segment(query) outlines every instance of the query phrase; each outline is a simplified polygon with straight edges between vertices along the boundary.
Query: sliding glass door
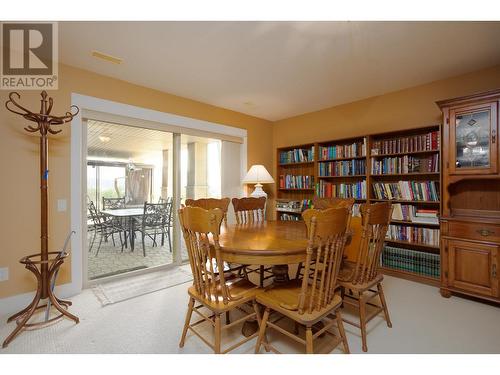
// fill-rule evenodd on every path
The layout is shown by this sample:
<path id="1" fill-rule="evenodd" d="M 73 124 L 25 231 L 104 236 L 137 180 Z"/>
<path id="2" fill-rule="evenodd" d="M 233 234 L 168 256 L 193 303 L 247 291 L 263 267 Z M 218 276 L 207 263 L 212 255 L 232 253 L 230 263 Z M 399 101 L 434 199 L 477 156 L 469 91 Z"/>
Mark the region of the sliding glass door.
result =
<path id="1" fill-rule="evenodd" d="M 173 242 L 174 223 L 172 161 L 173 134 L 169 132 L 88 120 L 87 147 L 87 203 L 88 225 L 87 272 L 88 280 L 97 280 L 140 270 L 151 269 L 175 263 L 179 256 Z"/>

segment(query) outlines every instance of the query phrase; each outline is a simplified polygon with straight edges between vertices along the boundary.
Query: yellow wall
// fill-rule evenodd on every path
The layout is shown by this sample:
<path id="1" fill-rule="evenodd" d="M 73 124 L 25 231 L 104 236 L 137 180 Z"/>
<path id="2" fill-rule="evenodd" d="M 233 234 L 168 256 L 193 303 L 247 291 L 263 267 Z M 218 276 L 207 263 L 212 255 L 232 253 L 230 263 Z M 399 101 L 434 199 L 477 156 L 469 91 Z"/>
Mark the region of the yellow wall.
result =
<path id="1" fill-rule="evenodd" d="M 322 110 L 278 121 L 273 124 L 273 151 L 278 147 L 332 140 L 401 129 L 420 127 L 441 123 L 440 111 L 434 101 L 500 88 L 500 66 L 494 67 L 423 85 Z M 276 178 L 276 152 L 273 152 L 273 171 Z"/>
<path id="2" fill-rule="evenodd" d="M 2 216 L 0 214 L 0 267 L 9 267 L 9 281 L 0 282 L 0 298 L 34 290 L 35 284 L 30 272 L 26 271 L 18 262 L 22 256 L 39 252 L 39 239 L 40 221 L 39 196 L 38 139 L 27 134 L 22 128 L 27 125 L 25 120 L 7 111 L 4 106 L 9 91 L 0 91 L 0 191 Z M 272 123 L 268 121 L 136 85 L 65 65 L 59 65 L 59 90 L 48 92 L 55 100 L 54 114 L 61 114 L 69 109 L 72 93 L 78 93 L 128 104 L 246 129 L 248 133 L 248 164 L 264 164 L 270 171 L 272 167 Z M 70 131 L 68 125 L 62 133 L 49 140 L 50 200 L 50 250 L 56 250 L 62 245 L 70 227 L 70 212 L 60 213 L 56 211 L 56 199 L 66 198 L 70 202 Z M 22 104 L 27 108 L 38 109 L 40 96 L 38 91 L 20 91 Z M 68 261 L 61 273 L 60 283 L 64 283 L 70 280 L 70 265 Z"/>
<path id="3" fill-rule="evenodd" d="M 282 146 L 319 141 L 435 124 L 440 122 L 440 112 L 435 104 L 436 100 L 459 96 L 500 87 L 500 66 L 356 102 L 338 106 L 272 123 L 268 121 L 135 85 L 68 66 L 60 65 L 59 91 L 48 93 L 54 97 L 56 105 L 53 112 L 57 114 L 66 111 L 70 104 L 70 94 L 74 92 L 110 100 L 247 129 L 248 133 L 248 164 L 263 164 L 275 174 L 276 158 L 275 149 Z M 0 91 L 0 168 L 0 191 L 2 214 L 0 218 L 0 267 L 9 267 L 10 281 L 0 283 L 0 298 L 32 290 L 34 285 L 31 275 L 17 262 L 23 255 L 39 252 L 38 139 L 29 136 L 21 129 L 26 125 L 25 121 L 5 110 L 3 104 L 7 98 L 7 91 Z M 51 198 L 50 231 L 50 249 L 56 249 L 62 244 L 69 229 L 70 213 L 56 213 L 55 203 L 58 198 L 70 199 L 70 132 L 68 127 L 64 132 L 50 140 L 50 194 Z M 22 102 L 29 108 L 39 108 L 39 92 L 23 91 Z M 69 262 L 62 273 L 61 282 L 69 282 Z M 265 187 L 271 194 L 275 185 Z"/>

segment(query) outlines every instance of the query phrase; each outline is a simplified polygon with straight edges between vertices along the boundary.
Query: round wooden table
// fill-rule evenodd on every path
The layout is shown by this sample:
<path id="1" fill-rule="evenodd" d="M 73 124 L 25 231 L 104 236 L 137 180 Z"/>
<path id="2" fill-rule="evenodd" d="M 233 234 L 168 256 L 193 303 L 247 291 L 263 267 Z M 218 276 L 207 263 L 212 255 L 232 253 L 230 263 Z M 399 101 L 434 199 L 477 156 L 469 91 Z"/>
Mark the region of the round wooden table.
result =
<path id="1" fill-rule="evenodd" d="M 245 224 L 241 224 L 222 226 L 219 240 L 221 248 L 221 255 L 223 260 L 229 263 L 243 264 L 248 265 L 272 265 L 275 277 L 273 282 L 278 283 L 288 281 L 288 264 L 297 264 L 306 260 L 307 237 L 306 232 L 306 227 L 304 222 L 283 221 L 267 221 Z"/>

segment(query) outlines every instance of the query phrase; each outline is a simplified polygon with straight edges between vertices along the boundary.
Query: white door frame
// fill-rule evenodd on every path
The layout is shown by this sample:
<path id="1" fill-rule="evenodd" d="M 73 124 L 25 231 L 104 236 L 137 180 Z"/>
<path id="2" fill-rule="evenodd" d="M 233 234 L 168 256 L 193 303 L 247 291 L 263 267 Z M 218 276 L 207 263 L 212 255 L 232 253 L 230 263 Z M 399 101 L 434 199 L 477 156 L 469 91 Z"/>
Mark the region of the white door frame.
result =
<path id="1" fill-rule="evenodd" d="M 64 285 L 65 297 L 78 294 L 85 287 L 84 282 L 87 278 L 83 273 L 86 254 L 86 212 L 86 201 L 84 192 L 86 188 L 86 164 L 87 144 L 86 127 L 83 121 L 88 117 L 95 117 L 95 113 L 102 113 L 104 117 L 108 115 L 122 117 L 129 123 L 136 121 L 139 127 L 145 122 L 152 123 L 159 131 L 163 126 L 165 131 L 171 131 L 172 126 L 180 127 L 192 130 L 219 134 L 225 136 L 241 138 L 243 142 L 241 148 L 241 173 L 243 177 L 246 172 L 247 166 L 247 131 L 239 128 L 153 110 L 75 93 L 72 93 L 71 98 L 72 105 L 76 105 L 80 110 L 71 123 L 71 228 L 76 234 L 72 237 L 71 246 L 71 283 Z M 174 164 L 174 173 L 180 176 L 180 171 Z M 177 189 L 180 193 L 180 179 L 177 178 Z M 180 232 L 173 235 L 180 240 Z M 176 163 L 180 165 L 180 160 Z"/>

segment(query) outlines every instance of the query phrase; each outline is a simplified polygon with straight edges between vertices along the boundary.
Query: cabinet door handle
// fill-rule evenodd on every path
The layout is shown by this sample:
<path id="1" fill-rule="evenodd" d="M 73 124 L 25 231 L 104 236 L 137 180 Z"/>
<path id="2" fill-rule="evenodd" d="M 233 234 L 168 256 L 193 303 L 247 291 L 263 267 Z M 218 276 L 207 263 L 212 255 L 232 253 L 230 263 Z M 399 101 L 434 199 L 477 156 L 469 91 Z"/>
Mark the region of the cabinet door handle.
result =
<path id="1" fill-rule="evenodd" d="M 488 235 L 494 234 L 494 231 L 491 231 L 487 229 L 478 229 L 477 232 L 478 233 L 482 236 L 485 237 L 490 236 Z"/>

